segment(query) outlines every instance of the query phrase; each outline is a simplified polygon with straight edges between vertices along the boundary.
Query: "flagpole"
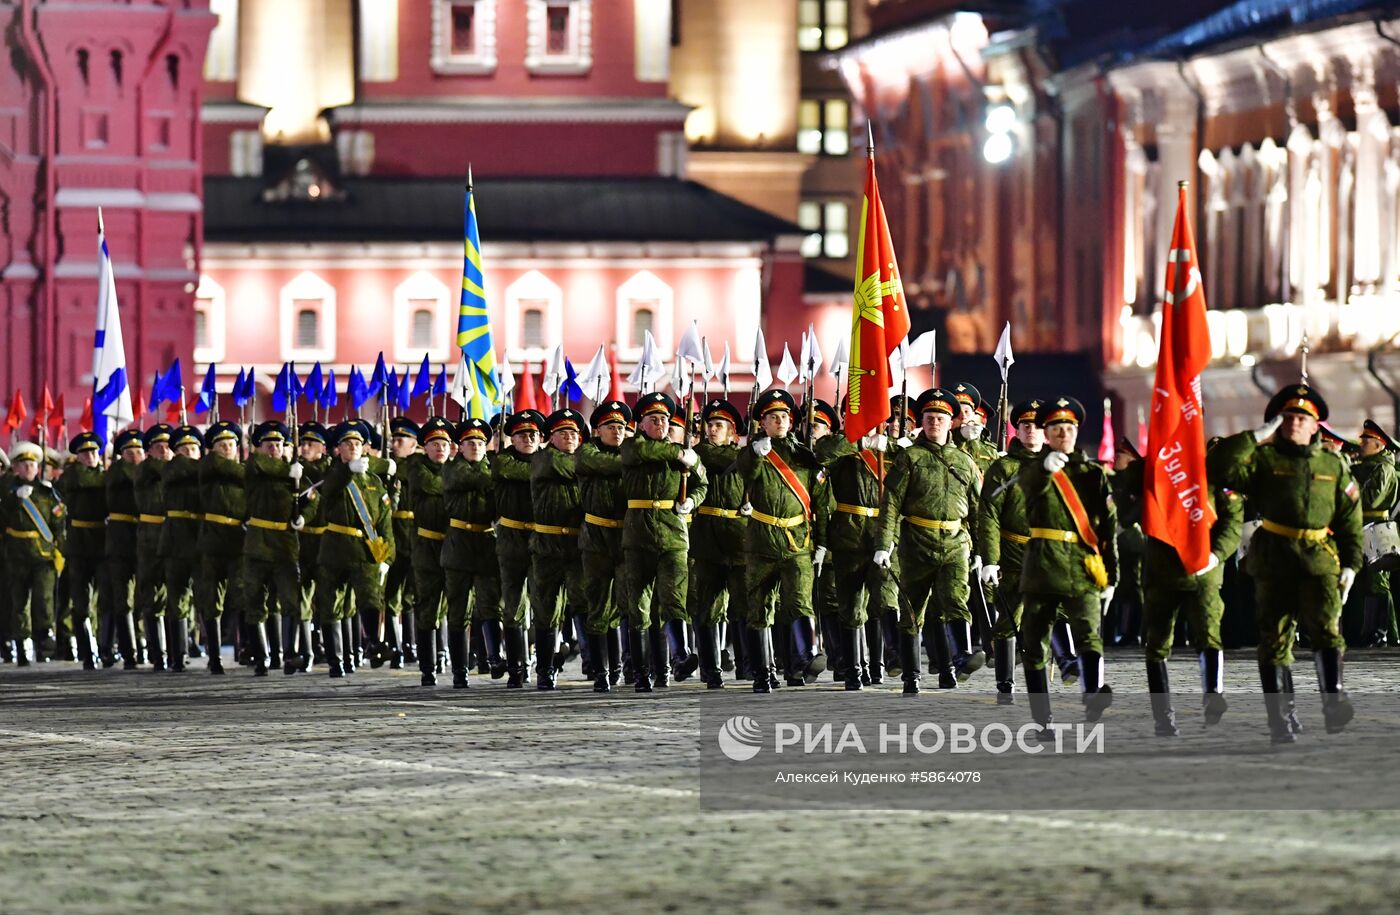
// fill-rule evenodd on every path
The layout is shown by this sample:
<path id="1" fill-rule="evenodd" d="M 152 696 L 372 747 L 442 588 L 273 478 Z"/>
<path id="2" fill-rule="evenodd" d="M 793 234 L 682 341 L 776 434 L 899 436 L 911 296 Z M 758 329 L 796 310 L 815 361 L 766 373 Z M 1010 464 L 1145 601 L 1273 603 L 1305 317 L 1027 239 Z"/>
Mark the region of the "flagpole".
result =
<path id="1" fill-rule="evenodd" d="M 187 425 L 186 396 L 186 387 L 182 384 L 180 388 L 180 406 L 179 413 L 181 425 Z"/>

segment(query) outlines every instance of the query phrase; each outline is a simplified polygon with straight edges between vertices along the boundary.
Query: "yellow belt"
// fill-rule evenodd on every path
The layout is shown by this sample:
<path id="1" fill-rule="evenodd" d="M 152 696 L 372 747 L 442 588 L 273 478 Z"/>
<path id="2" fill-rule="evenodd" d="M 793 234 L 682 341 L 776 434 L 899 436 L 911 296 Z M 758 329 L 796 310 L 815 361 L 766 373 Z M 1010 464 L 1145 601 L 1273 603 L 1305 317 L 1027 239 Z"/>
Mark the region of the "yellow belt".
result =
<path id="1" fill-rule="evenodd" d="M 1305 529 L 1286 526 L 1263 518 L 1260 523 L 1261 528 L 1274 534 L 1297 540 L 1322 541 L 1326 539 L 1330 530 L 1326 528 L 1318 529 Z"/>
<path id="2" fill-rule="evenodd" d="M 1384 520 L 1389 518 L 1389 512 L 1384 510 L 1376 510 L 1372 511 L 1363 511 L 1363 518 L 1373 520 Z"/>
<path id="3" fill-rule="evenodd" d="M 567 527 L 535 523 L 533 526 L 534 531 L 541 534 L 552 535 L 577 535 L 580 529 L 573 527 Z"/>
<path id="4" fill-rule="evenodd" d="M 107 517 L 108 522 L 116 521 L 118 522 L 133 523 L 137 523 L 138 519 L 136 516 L 132 515 L 116 513 L 110 513 Z"/>
<path id="5" fill-rule="evenodd" d="M 583 519 L 586 523 L 605 528 L 614 529 L 621 529 L 624 525 L 621 520 L 604 517 L 586 513 Z"/>
<path id="6" fill-rule="evenodd" d="M 879 508 L 875 508 L 857 505 L 842 503 L 837 503 L 836 508 L 838 512 L 864 517 L 873 518 L 879 517 L 880 512 Z"/>
<path id="7" fill-rule="evenodd" d="M 736 519 L 741 517 L 740 512 L 736 509 L 727 509 L 701 505 L 697 510 L 698 514 L 716 517 L 732 519 Z"/>
<path id="8" fill-rule="evenodd" d="M 1001 539 L 1014 544 L 1023 545 L 1029 543 L 1031 537 L 1007 531 L 1002 531 L 1000 534 Z"/>
<path id="9" fill-rule="evenodd" d="M 1079 542 L 1079 537 L 1076 532 L 1052 529 L 1040 528 L 1030 528 L 1030 537 L 1033 539 L 1039 539 L 1069 543 L 1075 543 Z"/>
<path id="10" fill-rule="evenodd" d="M 768 525 L 781 528 L 791 528 L 796 527 L 802 524 L 807 520 L 805 516 L 796 516 L 784 518 L 780 518 L 762 513 L 755 510 L 751 513 L 753 519 Z"/>
<path id="11" fill-rule="evenodd" d="M 247 524 L 253 527 L 273 531 L 285 531 L 289 530 L 289 524 L 285 522 L 278 522 L 257 518 L 249 518 Z"/>
<path id="12" fill-rule="evenodd" d="M 531 531 L 535 529 L 533 524 L 505 517 L 498 518 L 498 523 L 503 527 L 516 530 L 527 531 Z"/>
<path id="13" fill-rule="evenodd" d="M 40 535 L 37 531 L 22 531 L 9 528 L 5 528 L 6 535 L 18 539 L 23 539 L 28 540 L 39 539 Z"/>
<path id="14" fill-rule="evenodd" d="M 305 528 L 298 533 L 306 535 L 320 535 L 324 534 L 326 530 L 326 526 L 320 526 L 322 527 Z"/>
<path id="15" fill-rule="evenodd" d="M 144 513 L 138 516 L 141 523 L 155 524 L 163 524 L 166 516 L 162 515 L 144 514 Z"/>
<path id="16" fill-rule="evenodd" d="M 226 526 L 242 526 L 243 522 L 242 520 L 218 514 L 208 513 L 203 514 L 203 520 Z"/>
<path id="17" fill-rule="evenodd" d="M 364 531 L 357 527 L 346 526 L 332 523 L 328 523 L 325 527 L 327 531 L 354 538 L 364 538 Z"/>
<path id="18" fill-rule="evenodd" d="M 199 513 L 180 510 L 167 510 L 166 517 L 171 518 L 198 521 L 202 520 L 204 516 Z"/>
<path id="19" fill-rule="evenodd" d="M 672 509 L 676 504 L 674 500 L 627 500 L 627 508 L 632 509 L 653 509 L 657 510 Z"/>
<path id="20" fill-rule="evenodd" d="M 398 520 L 413 520 L 416 514 L 412 511 L 401 510 L 392 512 L 392 518 Z"/>
<path id="21" fill-rule="evenodd" d="M 445 540 L 445 533 L 419 527 L 416 534 L 420 537 L 436 541 L 441 541 Z"/>
<path id="22" fill-rule="evenodd" d="M 938 531 L 943 531 L 954 535 L 961 530 L 962 522 L 958 520 L 943 520 L 929 519 L 916 516 L 905 516 L 905 521 L 917 527 Z"/>
<path id="23" fill-rule="evenodd" d="M 69 518 L 69 525 L 76 529 L 101 529 L 105 527 L 105 522 L 99 521 L 87 521 Z"/>
<path id="24" fill-rule="evenodd" d="M 450 519 L 449 523 L 452 528 L 455 529 L 478 533 L 484 533 L 492 531 L 491 525 L 468 522 L 457 519 Z"/>

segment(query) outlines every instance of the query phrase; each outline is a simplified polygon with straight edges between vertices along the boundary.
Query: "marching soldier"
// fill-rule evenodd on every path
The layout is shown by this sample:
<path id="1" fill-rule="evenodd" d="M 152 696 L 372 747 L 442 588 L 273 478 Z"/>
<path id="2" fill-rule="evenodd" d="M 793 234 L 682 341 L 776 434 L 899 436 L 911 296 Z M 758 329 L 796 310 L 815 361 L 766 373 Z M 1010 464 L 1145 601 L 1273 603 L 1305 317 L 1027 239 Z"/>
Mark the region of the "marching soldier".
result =
<path id="1" fill-rule="evenodd" d="M 843 678 L 846 659 L 840 652 L 842 644 L 841 627 L 836 591 L 834 563 L 824 563 L 821 575 L 815 579 L 813 598 L 828 663 L 838 680 Z M 832 405 L 814 397 L 809 411 L 805 403 L 802 409 L 804 425 L 810 417 L 812 447 L 824 469 L 829 472 L 837 460 L 856 451 L 856 447 L 841 434 L 840 416 Z"/>
<path id="2" fill-rule="evenodd" d="M 536 410 L 524 410 L 512 415 L 502 429 L 512 443 L 497 453 L 491 463 L 497 508 L 497 551 L 503 600 L 502 617 L 504 623 L 508 673 L 507 688 L 523 688 L 527 674 L 526 631 L 528 627 L 527 582 L 531 559 L 530 545 L 534 527 L 530 480 L 531 460 L 540 446 L 540 434 L 545 425 L 545 417 Z"/>
<path id="3" fill-rule="evenodd" d="M 687 680 L 699 667 L 699 659 L 689 646 L 689 622 L 685 619 L 668 619 L 660 623 L 663 630 L 663 647 L 669 648 L 669 665 L 666 653 L 652 653 L 654 684 L 661 687 L 667 687 L 672 676 L 678 681 Z M 689 433 L 694 405 L 694 398 L 688 398 L 686 404 L 677 403 L 677 411 L 671 415 L 669 430 L 670 440 L 684 448 L 689 448 Z M 687 527 L 693 523 L 695 516 L 694 512 L 684 517 Z M 691 473 L 703 473 L 698 464 Z M 654 618 L 653 625 L 658 625 Z"/>
<path id="4" fill-rule="evenodd" d="M 412 493 L 404 483 L 408 478 L 411 465 L 423 459 L 419 447 L 419 426 L 407 417 L 399 416 L 391 420 L 390 458 L 397 469 L 385 481 L 394 503 L 393 522 L 395 542 L 398 548 L 385 583 L 386 616 L 385 643 L 375 646 L 375 655 L 371 660 L 371 667 L 377 667 L 388 661 L 393 669 L 400 669 L 406 657 L 411 663 L 418 642 L 415 631 L 416 617 L 413 606 L 416 593 L 413 577 L 414 565 L 413 559 L 417 528 Z"/>
<path id="5" fill-rule="evenodd" d="M 283 455 L 290 430 L 280 421 L 266 421 L 253 430 L 254 452 L 245 464 L 247 523 L 243 552 L 242 589 L 244 620 L 253 637 L 254 676 L 266 676 L 270 667 L 281 666 L 282 616 L 295 617 L 300 605 L 298 532 L 304 528 L 304 519 L 297 506 L 297 491 L 305 469 L 298 461 L 288 462 Z M 268 602 L 275 602 L 276 611 L 269 613 Z"/>
<path id="6" fill-rule="evenodd" d="M 1046 443 L 1043 458 L 1026 462 L 1017 476 L 1025 498 L 1030 541 L 1027 545 L 1021 579 L 1025 604 L 1021 626 L 1023 667 L 1034 720 L 1044 729 L 1051 721 L 1046 665 L 1050 633 L 1059 614 L 1067 619 L 1079 650 L 1081 693 L 1088 721 L 1098 721 L 1112 700 L 1111 690 L 1103 680 L 1103 651 L 1100 633 L 1101 606 L 1110 602 L 1117 577 L 1116 516 L 1106 470 L 1076 448 L 1078 431 L 1084 416 L 1084 406 L 1073 398 L 1061 397 L 1040 406 L 1036 422 L 1045 429 Z"/>
<path id="7" fill-rule="evenodd" d="M 726 621 L 733 627 L 736 656 L 734 664 L 736 680 L 748 678 L 743 651 L 747 621 L 745 588 L 746 560 L 744 549 L 746 518 L 739 512 L 745 501 L 745 481 L 734 468 L 739 454 L 738 431 L 742 424 L 742 413 L 726 399 L 713 399 L 704 406 L 705 439 L 694 448 L 706 473 L 708 484 L 703 502 L 697 508 L 690 532 L 690 561 L 687 602 L 697 635 L 701 679 L 710 690 L 723 687 L 721 652 L 726 642 Z"/>
<path id="8" fill-rule="evenodd" d="M 236 636 L 242 621 L 239 587 L 246 515 L 245 470 L 239 458 L 242 430 L 235 422 L 221 421 L 211 425 L 206 434 L 208 450 L 200 460 L 199 477 L 202 517 L 198 546 L 200 557 L 200 574 L 195 587 L 196 603 L 204 628 L 209 657 L 208 668 L 211 675 L 222 675 L 220 620 L 226 610 L 240 623 L 234 627 Z"/>
<path id="9" fill-rule="evenodd" d="M 1292 645 L 1295 630 L 1301 626 L 1313 650 L 1328 733 L 1342 731 L 1355 713 L 1342 685 L 1343 640 L 1339 628 L 1340 613 L 1362 562 L 1362 512 L 1359 489 L 1341 456 L 1322 449 L 1314 439 L 1329 410 L 1317 391 L 1300 383 L 1283 389 L 1268 403 L 1265 426 L 1224 439 L 1208 457 L 1209 465 L 1224 486 L 1241 492 L 1263 519 L 1250 544 L 1244 567 L 1254 580 L 1259 634 L 1258 660 L 1272 740 L 1276 743 L 1293 742 L 1295 729 L 1290 721 Z"/>
<path id="10" fill-rule="evenodd" d="M 422 453 L 407 462 L 400 475 L 413 504 L 415 535 L 412 541 L 396 541 L 397 547 L 407 550 L 411 544 L 414 583 L 413 620 L 421 685 L 436 686 L 437 641 L 440 628 L 447 620 L 446 582 L 442 561 L 443 548 L 449 523 L 444 502 L 443 474 L 453 449 L 454 428 L 442 417 L 432 416 L 417 430 Z M 454 688 L 468 687 L 466 664 L 466 630 L 449 628 L 449 649 Z"/>
<path id="11" fill-rule="evenodd" d="M 827 551 L 826 538 L 830 496 L 820 461 L 813 452 L 790 435 L 795 405 L 787 391 L 776 389 L 761 393 L 752 410 L 763 431 L 737 457 L 736 469 L 747 486 L 746 567 L 746 605 L 749 615 L 749 657 L 759 659 L 753 683 L 754 693 L 769 693 L 775 675 L 763 676 L 763 672 L 774 668 L 774 646 L 769 630 L 777 622 L 782 625 L 786 676 L 789 686 L 810 683 L 825 669 L 826 658 L 817 651 L 812 598 L 814 579 L 820 577 Z M 774 597 L 781 606 L 781 613 L 774 615 Z"/>
<path id="12" fill-rule="evenodd" d="M 620 608 L 625 602 L 621 578 L 622 536 L 626 504 L 622 491 L 622 470 L 621 448 L 633 412 L 620 400 L 609 400 L 597 406 L 589 419 L 595 436 L 578 451 L 577 470 L 584 516 L 579 541 L 583 574 L 583 590 L 586 612 L 584 627 L 588 660 L 596 692 L 607 692 L 619 682 L 621 673 Z"/>
<path id="13" fill-rule="evenodd" d="M 1363 523 L 1368 528 L 1374 524 L 1389 521 L 1400 499 L 1400 480 L 1397 476 L 1395 456 L 1400 446 L 1376 421 L 1366 419 L 1360 441 L 1361 457 L 1352 465 L 1352 472 L 1360 488 Z M 1390 572 L 1366 568 L 1359 574 L 1359 586 L 1363 596 L 1362 645 L 1368 647 L 1385 647 L 1392 615 L 1390 581 Z"/>
<path id="14" fill-rule="evenodd" d="M 12 618 L 16 664 L 26 666 L 30 663 L 23 641 L 32 636 L 35 663 L 47 661 L 47 634 L 53 619 L 55 582 L 63 567 L 64 533 L 62 523 L 65 511 L 63 503 L 49 482 L 41 477 L 44 455 L 39 446 L 24 442 L 12 448 L 8 484 L 0 492 L 0 519 L 5 535 L 4 556 Z"/>
<path id="15" fill-rule="evenodd" d="M 953 689 L 985 664 L 985 654 L 973 646 L 968 605 L 971 546 L 969 527 L 980 492 L 981 476 L 972 458 L 952 443 L 951 432 L 959 402 L 953 393 L 935 387 L 921 394 L 916 403 L 923 433 L 912 445 L 894 454 L 881 503 L 874 565 L 890 571 L 897 536 L 903 603 L 900 622 L 900 655 L 905 694 L 918 694 L 920 681 L 919 636 L 923 632 L 938 671 L 940 689 Z M 951 655 L 946 630 L 950 630 L 957 650 Z M 931 603 L 933 608 L 925 631 L 926 611 Z"/>
<path id="16" fill-rule="evenodd" d="M 283 629 L 284 675 L 307 671 L 315 658 L 321 655 L 317 633 L 313 636 L 313 625 L 316 621 L 315 592 L 317 558 L 324 529 L 306 523 L 298 533 L 299 588 L 300 598 L 297 612 L 293 617 L 284 610 Z M 299 461 L 303 465 L 302 493 L 314 493 L 332 464 L 327 451 L 329 433 L 324 425 L 316 421 L 301 423 L 298 431 Z M 305 494 L 298 508 L 304 519 L 308 513 L 306 502 L 311 497 Z"/>
<path id="17" fill-rule="evenodd" d="M 162 526 L 159 553 L 162 560 L 166 593 L 165 629 L 170 672 L 184 672 L 190 623 L 193 614 L 195 582 L 200 568 L 199 537 L 203 518 L 199 482 L 199 472 L 203 439 L 198 429 L 187 424 L 175 429 L 170 440 L 175 454 L 166 467 L 162 483 L 166 521 Z"/>
<path id="18" fill-rule="evenodd" d="M 1141 617 L 1144 605 L 1143 574 L 1146 541 L 1141 525 L 1145 462 L 1130 441 L 1124 436 L 1118 443 L 1114 461 L 1114 473 L 1110 480 L 1118 518 L 1118 548 L 1120 571 L 1119 585 L 1115 592 L 1115 606 L 1108 609 L 1116 612 L 1116 621 L 1109 622 L 1109 633 L 1116 633 L 1116 644 L 1131 646 L 1138 645 L 1143 624 Z"/>
<path id="19" fill-rule="evenodd" d="M 588 429 L 578 411 L 566 408 L 554 412 L 547 418 L 548 446 L 534 453 L 531 463 L 531 484 L 534 531 L 531 542 L 530 603 L 534 616 L 536 638 L 537 690 L 556 689 L 556 652 L 559 648 L 559 630 L 566 617 L 565 608 L 584 606 L 579 537 L 584 515 L 576 466 L 576 454 Z"/>
<path id="20" fill-rule="evenodd" d="M 146 458 L 137 470 L 134 489 L 138 509 L 136 599 L 135 606 L 139 609 L 148 660 L 157 672 L 165 669 L 165 642 L 164 619 L 166 596 L 164 569 L 159 556 L 159 549 L 165 514 L 162 479 L 173 452 L 170 443 L 173 428 L 165 423 L 155 423 L 143 435 Z"/>
<path id="21" fill-rule="evenodd" d="M 104 668 L 114 666 L 113 643 L 115 639 L 126 671 L 137 668 L 136 643 L 132 606 L 136 584 L 138 511 L 134 488 L 137 471 L 145 456 L 141 430 L 128 429 L 115 436 L 114 447 L 117 457 L 106 472 L 107 529 L 105 538 L 106 579 L 105 598 L 99 605 L 98 652 Z"/>
<path id="22" fill-rule="evenodd" d="M 979 409 L 984 409 L 980 393 L 973 385 L 961 381 L 951 390 L 958 403 L 958 411 L 953 418 L 953 430 L 956 436 L 957 447 L 973 459 L 980 473 L 985 473 L 990 464 L 1000 456 L 995 447 L 982 437 L 986 427 L 985 414 L 979 413 Z"/>
<path id="23" fill-rule="evenodd" d="M 83 432 L 74 437 L 68 446 L 75 459 L 55 484 L 66 507 L 66 534 L 65 567 L 68 583 L 68 609 L 72 630 L 77 640 L 78 657 L 86 671 L 95 669 L 93 649 L 92 612 L 95 601 L 100 601 L 103 588 L 102 561 L 104 551 L 107 508 L 100 438 L 90 432 Z"/>
<path id="24" fill-rule="evenodd" d="M 502 656 L 501 588 L 495 528 L 496 504 L 491 463 L 487 456 L 487 445 L 492 433 L 490 425 L 480 418 L 467 418 L 458 425 L 459 458 L 446 464 L 442 473 L 443 502 L 448 519 L 441 555 L 448 606 L 447 619 L 454 688 L 467 688 L 468 633 L 473 625 L 479 624 L 491 678 L 498 679 L 506 673 L 506 663 Z"/>

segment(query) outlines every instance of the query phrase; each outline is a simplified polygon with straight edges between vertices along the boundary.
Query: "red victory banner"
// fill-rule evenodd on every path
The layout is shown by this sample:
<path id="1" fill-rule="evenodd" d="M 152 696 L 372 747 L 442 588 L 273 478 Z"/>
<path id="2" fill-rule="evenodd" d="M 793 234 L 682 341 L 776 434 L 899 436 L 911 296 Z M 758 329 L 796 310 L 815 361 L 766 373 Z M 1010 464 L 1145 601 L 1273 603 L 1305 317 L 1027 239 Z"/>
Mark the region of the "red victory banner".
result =
<path id="1" fill-rule="evenodd" d="M 1211 355 L 1205 300 L 1194 237 L 1187 215 L 1186 183 L 1179 184 L 1178 209 L 1167 266 L 1159 348 L 1145 462 L 1143 532 L 1175 548 L 1186 570 L 1196 574 L 1206 569 L 1210 561 L 1210 531 L 1216 517 L 1207 489 L 1205 432 L 1199 378 Z"/>

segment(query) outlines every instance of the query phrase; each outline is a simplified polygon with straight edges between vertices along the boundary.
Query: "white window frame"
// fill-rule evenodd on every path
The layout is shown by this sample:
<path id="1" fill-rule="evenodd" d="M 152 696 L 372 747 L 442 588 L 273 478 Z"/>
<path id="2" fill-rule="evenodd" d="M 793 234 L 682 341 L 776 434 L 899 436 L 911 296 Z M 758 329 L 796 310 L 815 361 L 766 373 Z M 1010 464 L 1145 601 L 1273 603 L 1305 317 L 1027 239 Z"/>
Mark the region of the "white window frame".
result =
<path id="1" fill-rule="evenodd" d="M 674 342 L 674 289 L 650 271 L 642 270 L 632 276 L 618 287 L 616 295 L 616 335 L 619 359 L 636 361 L 642 355 L 643 341 L 631 339 L 633 313 L 636 309 L 636 303 L 657 302 L 653 323 L 653 338 L 661 349 L 663 358 L 669 355 Z"/>
<path id="2" fill-rule="evenodd" d="M 394 361 L 402 363 L 419 364 L 426 352 L 430 363 L 444 363 L 449 361 L 450 349 L 449 331 L 451 302 L 451 289 L 439 279 L 426 271 L 419 271 L 398 285 L 393 292 L 394 312 Z M 413 314 L 423 301 L 432 301 L 433 323 L 433 344 L 426 350 L 412 346 L 412 326 Z"/>
<path id="3" fill-rule="evenodd" d="M 506 310 L 505 343 L 507 360 L 512 362 L 531 361 L 537 362 L 546 357 L 553 344 L 563 340 L 563 297 L 561 288 L 537 270 L 531 270 L 509 285 L 505 290 Z M 521 337 L 523 302 L 542 301 L 546 302 L 544 346 L 526 348 Z"/>
<path id="4" fill-rule="evenodd" d="M 239 51 L 238 38 L 239 0 L 211 0 L 209 11 L 217 16 L 218 21 L 210 32 L 203 69 L 204 79 L 208 81 L 231 82 L 237 80 Z"/>
<path id="5" fill-rule="evenodd" d="M 435 73 L 450 75 L 477 75 L 494 73 L 497 66 L 497 0 L 432 0 L 432 48 L 430 66 Z M 477 36 L 477 50 L 470 54 L 453 53 L 452 45 L 452 7 L 471 4 L 475 7 L 473 26 Z"/>
<path id="6" fill-rule="evenodd" d="M 304 271 L 281 288 L 279 295 L 279 321 L 281 361 L 334 361 L 336 348 L 336 315 L 337 295 L 335 287 L 311 271 Z M 296 302 L 306 300 L 319 300 L 319 326 L 322 346 L 304 348 L 296 346 Z"/>
<path id="7" fill-rule="evenodd" d="M 545 75 L 577 75 L 587 73 L 592 66 L 592 0 L 527 0 L 527 37 L 525 63 L 528 72 Z M 548 25 L 547 8 L 566 4 L 571 7 L 570 24 L 575 33 L 575 45 L 571 54 L 551 54 L 547 52 Z"/>
<path id="8" fill-rule="evenodd" d="M 193 352 L 194 362 L 207 364 L 224 361 L 226 354 L 226 303 L 227 299 L 225 289 L 208 275 L 201 275 L 198 287 L 195 292 L 195 310 L 204 312 L 209 343 L 207 347 L 195 346 Z M 201 302 L 208 303 L 201 307 Z"/>

